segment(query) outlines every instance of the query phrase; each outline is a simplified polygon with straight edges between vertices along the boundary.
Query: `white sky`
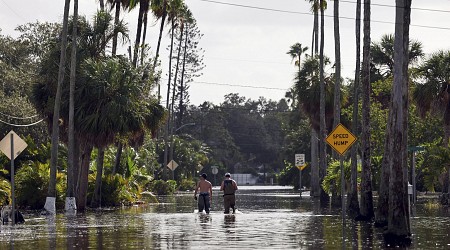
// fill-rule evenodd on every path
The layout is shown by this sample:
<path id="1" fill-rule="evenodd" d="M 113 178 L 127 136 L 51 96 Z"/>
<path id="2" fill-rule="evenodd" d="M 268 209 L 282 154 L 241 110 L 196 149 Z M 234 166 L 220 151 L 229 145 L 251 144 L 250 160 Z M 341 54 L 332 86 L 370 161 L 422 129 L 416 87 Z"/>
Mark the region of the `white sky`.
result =
<path id="1" fill-rule="evenodd" d="M 231 6 L 197 0 L 185 0 L 197 20 L 198 25 L 204 36 L 199 45 L 206 50 L 204 62 L 206 66 L 201 77 L 195 80 L 202 83 L 192 83 L 190 89 L 191 103 L 197 105 L 207 100 L 217 104 L 223 101 L 223 95 L 230 93 L 237 93 L 248 98 L 256 99 L 260 96 L 276 100 L 284 97 L 285 90 L 250 88 L 205 84 L 205 82 L 225 84 L 259 86 L 273 88 L 288 89 L 293 83 L 295 67 L 286 53 L 292 44 L 299 42 L 311 48 L 311 35 L 313 22 L 309 2 L 300 0 L 217 0 L 221 2 L 300 12 L 305 14 L 293 14 Z M 450 0 L 414 0 L 413 5 L 410 34 L 411 38 L 422 42 L 425 53 L 430 53 L 441 49 L 450 50 Z M 38 20 L 43 21 L 58 22 L 62 20 L 64 0 L 0 0 L 0 26 L 2 34 L 17 35 L 13 29 L 21 24 Z M 355 63 L 355 35 L 354 21 L 356 0 L 347 0 L 340 3 L 340 15 L 345 18 L 340 20 L 342 67 L 343 77 L 353 78 Z M 389 24 L 376 22 L 372 22 L 372 41 L 379 41 L 382 35 L 394 32 L 395 8 L 376 5 L 395 5 L 395 1 L 383 0 L 372 0 L 372 21 L 392 22 Z M 334 62 L 333 23 L 333 2 L 329 1 L 325 19 L 325 54 Z M 91 19 L 98 6 L 98 0 L 79 0 L 80 13 Z M 146 39 L 152 48 L 156 48 L 159 24 L 152 20 L 148 24 L 153 26 L 148 33 Z M 137 11 L 123 13 L 122 17 L 129 23 L 130 35 L 134 41 L 137 16 Z M 168 54 L 165 49 L 170 42 L 166 32 L 161 43 L 163 74 L 167 74 Z M 167 81 L 162 83 L 162 94 L 166 89 Z M 443 27 L 443 29 L 430 28 L 417 26 Z M 421 10 L 418 8 L 438 10 L 434 11 Z"/>

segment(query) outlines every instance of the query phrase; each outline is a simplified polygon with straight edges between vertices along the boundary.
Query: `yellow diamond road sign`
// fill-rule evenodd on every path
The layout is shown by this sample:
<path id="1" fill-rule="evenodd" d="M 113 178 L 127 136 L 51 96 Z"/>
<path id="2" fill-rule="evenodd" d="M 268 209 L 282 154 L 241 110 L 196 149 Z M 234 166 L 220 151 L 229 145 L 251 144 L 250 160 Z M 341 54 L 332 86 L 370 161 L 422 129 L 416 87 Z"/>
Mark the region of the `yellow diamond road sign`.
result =
<path id="1" fill-rule="evenodd" d="M 295 154 L 295 165 L 299 170 L 303 170 L 306 166 L 305 161 L 305 154 Z"/>
<path id="2" fill-rule="evenodd" d="M 340 154 L 343 155 L 353 144 L 357 139 L 350 131 L 341 124 L 338 124 L 334 130 L 327 136 L 326 141 L 330 146 Z"/>

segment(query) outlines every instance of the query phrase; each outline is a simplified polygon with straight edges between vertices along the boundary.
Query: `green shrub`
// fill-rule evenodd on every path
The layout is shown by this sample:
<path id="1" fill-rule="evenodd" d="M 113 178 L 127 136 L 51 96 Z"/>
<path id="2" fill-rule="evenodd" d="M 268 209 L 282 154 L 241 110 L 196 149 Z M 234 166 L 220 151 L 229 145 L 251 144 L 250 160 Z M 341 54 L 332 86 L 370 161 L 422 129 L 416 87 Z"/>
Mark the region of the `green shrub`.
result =
<path id="1" fill-rule="evenodd" d="M 194 190 L 196 185 L 195 181 L 191 179 L 185 179 L 181 180 L 178 190 L 183 191 Z"/>
<path id="2" fill-rule="evenodd" d="M 166 181 L 162 180 L 155 180 L 151 182 L 150 187 L 151 191 L 159 195 L 169 195 L 174 193 L 176 189 L 176 182 L 173 180 Z"/>
<path id="3" fill-rule="evenodd" d="M 16 173 L 16 201 L 18 206 L 30 209 L 40 209 L 44 206 L 48 190 L 49 176 L 50 170 L 49 165 L 37 162 L 36 162 L 31 165 L 25 165 Z M 62 208 L 64 204 L 64 200 L 66 188 L 65 174 L 59 173 L 58 172 L 56 182 L 56 204 L 57 208 Z"/>
<path id="4" fill-rule="evenodd" d="M 1 178 L 0 179 L 0 206 L 8 205 L 10 200 L 11 188 L 10 182 L 8 180 Z"/>
<path id="5" fill-rule="evenodd" d="M 136 197 L 130 189 L 128 181 L 118 174 L 114 175 L 106 175 L 102 177 L 101 196 L 101 202 L 102 206 L 119 206 L 123 204 L 132 204 L 136 199 Z M 93 193 L 95 186 L 95 174 L 91 174 L 89 180 L 89 185 L 88 202 L 91 202 Z"/>

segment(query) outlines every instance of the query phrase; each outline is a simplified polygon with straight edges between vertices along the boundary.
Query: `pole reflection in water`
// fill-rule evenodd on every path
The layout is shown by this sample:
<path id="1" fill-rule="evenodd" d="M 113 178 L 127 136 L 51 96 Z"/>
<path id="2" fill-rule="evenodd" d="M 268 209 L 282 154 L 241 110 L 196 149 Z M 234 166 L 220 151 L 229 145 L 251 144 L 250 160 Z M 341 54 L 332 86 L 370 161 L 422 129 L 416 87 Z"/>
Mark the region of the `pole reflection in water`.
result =
<path id="1" fill-rule="evenodd" d="M 340 208 L 321 208 L 316 199 L 312 198 L 305 192 L 303 198 L 299 198 L 297 191 L 274 189 L 270 187 L 240 187 L 236 202 L 241 213 L 233 215 L 224 215 L 221 197 L 214 197 L 212 210 L 210 215 L 193 213 L 196 206 L 191 193 L 181 193 L 168 197 L 160 197 L 160 204 L 113 210 L 105 210 L 70 216 L 59 214 L 53 217 L 45 217 L 33 214 L 26 214 L 26 223 L 15 227 L 13 231 L 11 224 L 2 226 L 0 233 L 0 249 L 124 249 L 221 249 L 225 247 L 233 249 L 349 249 L 384 249 L 383 229 L 375 228 L 372 223 L 347 221 L 347 226 L 343 228 Z M 450 230 L 450 212 L 439 206 L 417 204 L 416 216 L 412 218 L 411 224 L 413 235 L 413 247 L 424 249 L 437 248 L 449 248 L 450 238 L 447 234 Z"/>

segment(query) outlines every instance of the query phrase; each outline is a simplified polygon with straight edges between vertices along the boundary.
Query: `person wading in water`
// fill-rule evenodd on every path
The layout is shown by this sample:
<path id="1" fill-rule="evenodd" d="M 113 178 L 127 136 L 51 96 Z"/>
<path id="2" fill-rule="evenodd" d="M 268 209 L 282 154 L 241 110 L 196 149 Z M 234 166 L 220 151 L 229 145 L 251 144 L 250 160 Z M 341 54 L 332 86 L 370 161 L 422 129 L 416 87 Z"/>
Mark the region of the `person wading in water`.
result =
<path id="1" fill-rule="evenodd" d="M 205 180 L 207 179 L 207 175 L 206 173 L 202 173 L 201 177 L 200 175 L 200 180 L 197 184 L 194 194 L 194 199 L 198 200 L 197 199 L 197 193 L 199 190 L 198 205 L 198 212 L 202 212 L 204 209 L 207 214 L 209 214 L 210 210 L 210 205 L 212 197 L 212 185 L 209 181 Z"/>
<path id="2" fill-rule="evenodd" d="M 220 190 L 224 192 L 223 196 L 224 198 L 224 206 L 225 212 L 223 213 L 228 214 L 230 211 L 230 206 L 232 209 L 234 214 L 235 212 L 235 193 L 238 188 L 236 182 L 232 179 L 231 178 L 231 174 L 226 172 L 225 176 L 225 180 L 222 182 Z"/>

